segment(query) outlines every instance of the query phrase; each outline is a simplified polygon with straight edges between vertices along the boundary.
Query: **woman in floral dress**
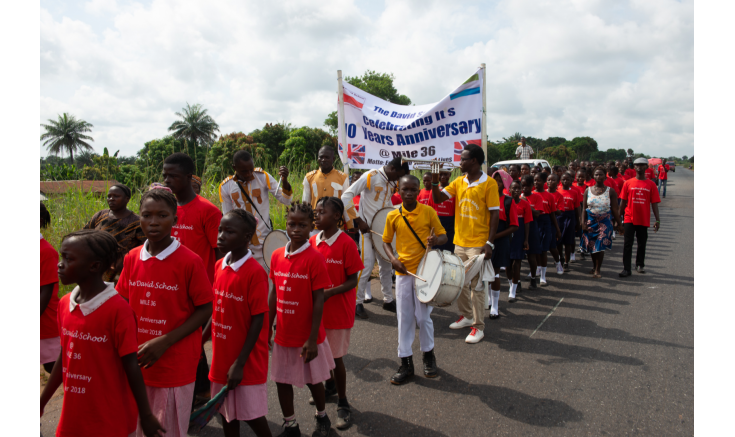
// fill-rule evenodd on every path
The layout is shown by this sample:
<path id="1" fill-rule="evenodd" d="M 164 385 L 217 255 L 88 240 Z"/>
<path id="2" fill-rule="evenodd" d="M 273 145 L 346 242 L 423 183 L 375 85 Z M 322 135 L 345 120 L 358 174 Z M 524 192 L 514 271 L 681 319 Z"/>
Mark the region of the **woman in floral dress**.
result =
<path id="1" fill-rule="evenodd" d="M 583 253 L 590 253 L 593 261 L 593 268 L 590 272 L 594 278 L 601 278 L 600 270 L 604 256 L 604 251 L 611 249 L 613 226 L 611 215 L 615 222 L 619 233 L 623 233 L 622 222 L 619 213 L 617 195 L 615 191 L 604 185 L 607 176 L 604 167 L 597 167 L 594 172 L 593 177 L 595 185 L 587 188 L 583 196 L 583 233 L 580 242 L 580 246 Z"/>

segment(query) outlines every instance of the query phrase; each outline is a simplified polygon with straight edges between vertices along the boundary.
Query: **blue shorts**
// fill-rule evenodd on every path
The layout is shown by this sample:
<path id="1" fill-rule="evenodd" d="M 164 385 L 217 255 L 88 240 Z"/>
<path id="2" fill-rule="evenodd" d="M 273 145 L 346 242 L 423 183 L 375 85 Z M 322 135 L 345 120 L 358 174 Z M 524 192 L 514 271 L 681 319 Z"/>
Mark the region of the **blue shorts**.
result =
<path id="1" fill-rule="evenodd" d="M 536 255 L 541 253 L 541 245 L 538 226 L 538 222 L 539 221 L 535 220 L 529 223 L 529 234 L 528 238 L 529 246 L 529 250 L 525 251 L 528 255 Z"/>
<path id="2" fill-rule="evenodd" d="M 537 220 L 539 228 L 539 235 L 541 243 L 541 252 L 547 252 L 552 246 L 556 248 L 556 229 L 551 223 L 549 214 L 540 214 Z"/>
<path id="3" fill-rule="evenodd" d="M 562 233 L 562 237 L 557 242 L 558 245 L 564 244 L 567 245 L 574 245 L 575 233 L 576 219 L 575 210 L 570 211 L 564 211 L 561 215 L 557 217 L 557 221 L 560 229 Z"/>
<path id="4" fill-rule="evenodd" d="M 518 218 L 518 230 L 513 233 L 511 241 L 510 250 L 510 260 L 521 260 L 525 258 L 523 244 L 525 240 L 525 224 L 523 218 Z"/>
<path id="5" fill-rule="evenodd" d="M 511 243 L 510 235 L 509 235 L 499 239 L 495 239 L 494 244 L 495 248 L 493 249 L 491 259 L 494 270 L 498 273 L 501 266 L 508 268 L 510 265 L 510 249 Z M 499 233 L 507 229 L 507 224 L 504 220 L 499 221 L 496 233 Z"/>

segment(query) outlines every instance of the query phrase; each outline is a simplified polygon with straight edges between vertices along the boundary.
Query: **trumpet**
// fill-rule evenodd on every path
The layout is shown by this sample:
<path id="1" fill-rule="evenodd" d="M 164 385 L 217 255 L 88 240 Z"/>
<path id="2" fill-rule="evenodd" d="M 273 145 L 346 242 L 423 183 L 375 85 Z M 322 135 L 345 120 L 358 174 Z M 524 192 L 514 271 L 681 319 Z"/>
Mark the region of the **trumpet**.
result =
<path id="1" fill-rule="evenodd" d="M 409 163 L 414 165 L 414 169 L 429 170 L 433 173 L 439 173 L 440 171 L 451 172 L 455 168 L 459 168 L 459 166 L 451 162 L 445 162 L 441 161 L 411 158 L 401 157 L 401 164 Z"/>

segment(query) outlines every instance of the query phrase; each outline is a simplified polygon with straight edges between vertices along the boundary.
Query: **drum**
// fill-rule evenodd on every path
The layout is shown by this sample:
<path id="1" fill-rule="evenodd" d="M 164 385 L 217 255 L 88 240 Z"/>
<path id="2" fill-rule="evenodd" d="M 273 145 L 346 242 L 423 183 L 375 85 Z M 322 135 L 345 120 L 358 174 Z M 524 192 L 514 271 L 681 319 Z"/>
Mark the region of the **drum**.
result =
<path id="1" fill-rule="evenodd" d="M 370 229 L 378 234 L 369 233 L 373 247 L 380 257 L 386 261 L 390 262 L 390 259 L 383 248 L 382 234 L 383 234 L 388 213 L 394 210 L 394 207 L 385 207 L 376 212 L 371 223 Z M 398 256 L 396 250 L 396 233 L 391 244 L 394 256 L 397 260 Z"/>
<path id="2" fill-rule="evenodd" d="M 290 240 L 285 231 L 281 230 L 272 230 L 265 238 L 263 244 L 263 255 L 266 266 L 270 269 L 271 258 L 275 250 L 286 246 L 286 245 Z"/>
<path id="3" fill-rule="evenodd" d="M 416 274 L 424 278 L 427 282 L 415 279 L 415 290 L 418 300 L 425 304 L 437 307 L 449 306 L 457 299 L 462 289 L 465 278 L 465 266 L 460 258 L 448 251 L 431 250 L 419 266 Z"/>

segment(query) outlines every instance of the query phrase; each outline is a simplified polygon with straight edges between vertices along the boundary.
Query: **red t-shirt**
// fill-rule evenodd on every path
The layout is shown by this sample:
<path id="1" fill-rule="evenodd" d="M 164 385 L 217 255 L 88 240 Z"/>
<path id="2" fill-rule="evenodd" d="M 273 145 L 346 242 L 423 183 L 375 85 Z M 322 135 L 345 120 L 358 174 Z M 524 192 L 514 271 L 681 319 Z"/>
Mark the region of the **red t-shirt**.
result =
<path id="1" fill-rule="evenodd" d="M 623 178 L 619 173 L 618 176 L 613 180 L 617 185 L 617 189 L 616 193 L 619 195 L 625 182 L 625 178 Z"/>
<path id="2" fill-rule="evenodd" d="M 267 379 L 269 355 L 268 340 L 269 331 L 268 320 L 268 275 L 255 259 L 251 257 L 235 271 L 229 266 L 222 269 L 223 258 L 216 262 L 215 271 L 214 293 L 215 297 L 211 327 L 212 333 L 212 361 L 209 374 L 210 381 L 223 385 L 227 384 L 228 371 L 241 352 L 254 316 L 264 314 L 264 321 L 258 338 L 243 367 L 243 379 L 239 385 L 257 385 L 266 383 Z"/>
<path id="3" fill-rule="evenodd" d="M 563 197 L 561 193 L 559 193 L 559 187 L 561 187 L 561 185 L 559 185 L 556 191 L 552 193 L 547 191 L 547 192 L 553 196 L 554 200 L 554 204 L 557 210 L 562 210 L 563 212 L 563 208 L 559 205 L 563 203 Z"/>
<path id="4" fill-rule="evenodd" d="M 431 207 L 436 211 L 438 216 L 453 217 L 455 214 L 455 209 L 454 205 L 455 199 L 454 197 L 443 202 L 437 205 L 433 200 L 432 194 L 431 190 L 422 189 L 417 197 L 417 201 Z"/>
<path id="5" fill-rule="evenodd" d="M 394 193 L 391 198 L 392 205 L 398 205 L 402 203 L 402 200 L 399 193 Z"/>
<path id="6" fill-rule="evenodd" d="M 57 251 L 45 239 L 40 238 L 40 286 L 42 286 L 54 283 L 51 298 L 46 309 L 40 319 L 40 340 L 59 337 L 57 321 L 57 310 L 59 302 L 58 291 L 58 287 L 57 265 L 59 261 L 59 257 Z"/>
<path id="7" fill-rule="evenodd" d="M 362 271 L 364 266 L 354 241 L 342 231 L 331 246 L 326 242 L 322 242 L 317 245 L 317 235 L 311 237 L 309 243 L 325 258 L 327 270 L 331 284 L 324 288 L 334 288 L 346 282 L 348 276 Z M 333 296 L 324 302 L 322 322 L 325 329 L 351 329 L 354 325 L 356 298 L 356 287 L 351 290 Z"/>
<path id="8" fill-rule="evenodd" d="M 623 177 L 626 181 L 628 180 L 636 177 L 636 173 L 634 169 L 628 168 L 625 172 L 623 176 Z"/>
<path id="9" fill-rule="evenodd" d="M 222 215 L 221 211 L 205 198 L 197 195 L 195 199 L 183 206 L 177 206 L 177 224 L 173 226 L 171 235 L 196 254 L 200 256 L 205 266 L 208 279 L 212 283 L 214 276 L 215 250 L 217 243 L 218 229 Z"/>
<path id="10" fill-rule="evenodd" d="M 613 178 L 611 178 L 608 176 L 604 182 L 604 185 L 609 187 L 613 189 L 616 193 L 617 194 L 619 194 L 619 189 L 616 182 Z"/>
<path id="11" fill-rule="evenodd" d="M 542 214 L 546 213 L 543 206 L 543 198 L 540 194 L 536 192 L 531 192 L 533 193 L 529 196 L 524 197 L 529 203 L 529 204 L 534 210 L 538 211 Z"/>
<path id="12" fill-rule="evenodd" d="M 62 359 L 62 373 L 64 392 L 61 415 L 55 436 L 91 436 L 126 437 L 136 429 L 138 410 L 120 357 L 137 352 L 136 323 L 133 311 L 121 296 L 116 294 L 100 305 L 97 309 L 85 316 L 78 304 L 71 313 L 69 307 L 70 293 L 60 299 L 57 329 L 61 332 Z"/>
<path id="13" fill-rule="evenodd" d="M 575 183 L 572 184 L 572 189 L 576 190 L 579 194 L 582 197 L 587 187 L 585 186 L 587 185 L 579 186 Z"/>
<path id="14" fill-rule="evenodd" d="M 308 247 L 300 253 L 286 257 L 285 252 L 286 248 L 279 248 L 272 254 L 270 276 L 275 287 L 277 300 L 276 306 L 277 314 L 275 343 L 285 347 L 296 347 L 301 348 L 309 338 L 311 332 L 313 309 L 313 302 L 312 291 L 320 289 L 329 288 L 332 282 L 328 274 L 325 260 L 323 256 L 307 242 Z M 324 324 L 320 322 L 317 344 L 321 344 L 325 338 Z"/>
<path id="15" fill-rule="evenodd" d="M 518 202 L 514 202 L 518 220 L 524 220 L 524 224 L 529 223 L 533 221 L 532 209 L 528 201 L 524 199 L 520 198 Z"/>
<path id="16" fill-rule="evenodd" d="M 668 164 L 664 166 L 662 165 L 659 166 L 658 169 L 659 176 L 658 176 L 660 180 L 668 180 L 667 171 L 670 170 L 670 166 Z"/>
<path id="17" fill-rule="evenodd" d="M 353 203 L 355 207 L 356 211 L 360 212 L 359 211 L 359 207 L 360 195 L 357 195 L 353 197 Z"/>
<path id="18" fill-rule="evenodd" d="M 510 209 L 509 213 L 510 219 L 510 226 L 518 226 L 518 217 L 517 210 L 515 202 L 511 201 L 510 204 Z M 499 210 L 500 208 L 499 219 L 501 221 L 506 221 L 508 216 L 506 215 L 505 206 L 505 198 L 508 196 L 503 195 L 499 197 Z"/>
<path id="19" fill-rule="evenodd" d="M 545 214 L 549 214 L 557 211 L 556 204 L 556 200 L 552 194 L 546 191 L 541 192 L 536 192 L 542 199 L 541 208 L 542 206 L 541 212 Z M 532 202 L 532 206 L 534 206 L 534 209 L 537 209 L 535 205 Z"/>
<path id="20" fill-rule="evenodd" d="M 653 181 L 649 180 L 640 180 L 636 179 L 627 180 L 623 187 L 620 197 L 628 202 L 626 203 L 624 223 L 632 223 L 635 225 L 650 227 L 651 203 L 660 203 L 660 199 L 657 187 Z"/>
<path id="21" fill-rule="evenodd" d="M 570 187 L 569 191 L 562 188 L 557 191 L 562 197 L 559 203 L 557 203 L 558 210 L 568 211 L 573 210 L 581 204 L 582 200 L 582 195 L 575 189 Z"/>
<path id="22" fill-rule="evenodd" d="M 645 170 L 645 177 L 650 180 L 656 179 L 655 178 L 655 171 L 651 168 L 650 167 Z"/>
<path id="23" fill-rule="evenodd" d="M 138 326 L 138 345 L 165 334 L 180 326 L 194 313 L 195 307 L 209 303 L 213 300 L 212 287 L 208 279 L 201 258 L 183 244 L 163 260 L 153 257 L 145 261 L 140 260 L 141 245 L 133 249 L 124 257 L 124 266 L 116 287 L 121 296 L 129 300 L 130 305 L 135 313 Z M 201 339 L 202 329 L 198 328 L 188 336 L 170 347 L 154 365 L 146 369 L 141 368 L 146 385 L 154 387 L 176 387 L 186 385 L 195 381 L 201 349 Z"/>
<path id="24" fill-rule="evenodd" d="M 592 179 L 585 181 L 585 185 L 588 187 L 594 186 L 596 183 L 593 177 Z"/>

